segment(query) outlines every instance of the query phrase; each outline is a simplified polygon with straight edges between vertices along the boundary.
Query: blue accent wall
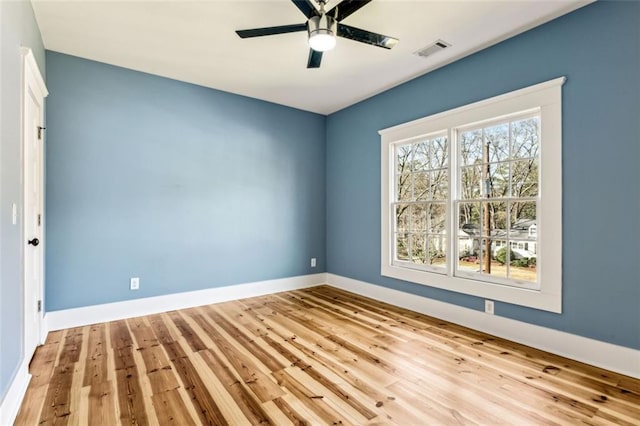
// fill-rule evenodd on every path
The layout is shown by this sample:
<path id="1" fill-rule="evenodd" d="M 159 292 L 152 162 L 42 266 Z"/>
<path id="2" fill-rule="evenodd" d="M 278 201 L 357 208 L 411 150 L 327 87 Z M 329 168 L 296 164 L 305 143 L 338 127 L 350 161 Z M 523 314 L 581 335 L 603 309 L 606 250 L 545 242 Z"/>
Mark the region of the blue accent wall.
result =
<path id="1" fill-rule="evenodd" d="M 325 116 L 294 109 L 49 51 L 46 55 L 49 96 L 47 106 L 47 204 L 46 311 L 56 310 L 307 274 L 325 271 Z M 129 291 L 129 277 L 140 277 L 140 291 Z M 317 257 L 317 268 L 310 268 L 310 257 Z"/>
<path id="2" fill-rule="evenodd" d="M 376 131 L 382 129 L 561 76 L 569 78 L 563 88 L 563 311 L 560 315 L 498 302 L 495 306 L 495 314 L 631 348 L 640 348 L 640 157 L 640 2 L 598 2 L 329 116 L 327 122 L 327 270 L 332 273 L 483 311 L 483 299 L 382 277 L 380 270 L 380 138 Z"/>
<path id="3" fill-rule="evenodd" d="M 22 63 L 20 47 L 28 47 L 32 49 L 40 70 L 43 75 L 45 71 L 45 52 L 30 2 L 26 1 L 0 1 L 0 197 L 0 401 L 2 401 L 23 357 L 22 326 L 24 322 L 23 311 L 22 267 L 23 263 L 22 250 L 23 241 L 21 220 L 14 226 L 12 222 L 12 205 L 22 206 L 23 199 L 21 181 L 22 174 L 21 155 L 20 124 Z M 18 210 L 18 217 L 23 213 Z"/>

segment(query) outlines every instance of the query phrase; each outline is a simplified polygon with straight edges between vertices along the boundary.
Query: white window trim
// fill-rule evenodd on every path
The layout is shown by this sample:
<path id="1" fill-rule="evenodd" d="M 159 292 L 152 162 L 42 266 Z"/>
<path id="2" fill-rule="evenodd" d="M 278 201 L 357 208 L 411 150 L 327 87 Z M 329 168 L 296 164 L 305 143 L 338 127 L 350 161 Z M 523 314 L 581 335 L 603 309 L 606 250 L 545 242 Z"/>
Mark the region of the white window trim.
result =
<path id="1" fill-rule="evenodd" d="M 381 138 L 381 275 L 424 285 L 558 313 L 562 311 L 562 89 L 567 78 L 562 77 L 504 94 L 379 131 Z M 449 243 L 447 274 L 437 273 L 397 266 L 392 264 L 393 248 L 393 217 L 390 213 L 390 189 L 393 184 L 393 145 L 440 131 L 448 131 L 475 123 L 532 109 L 539 109 L 541 118 L 540 172 L 541 178 L 539 190 L 537 226 L 538 238 L 538 272 L 540 289 L 528 289 L 490 283 L 483 281 L 453 276 L 454 260 L 453 243 Z M 456 221 L 449 202 L 447 233 L 450 240 L 458 231 L 452 229 Z M 455 199 L 455 184 L 449 183 L 450 199 Z M 454 140 L 449 133 L 450 145 Z"/>

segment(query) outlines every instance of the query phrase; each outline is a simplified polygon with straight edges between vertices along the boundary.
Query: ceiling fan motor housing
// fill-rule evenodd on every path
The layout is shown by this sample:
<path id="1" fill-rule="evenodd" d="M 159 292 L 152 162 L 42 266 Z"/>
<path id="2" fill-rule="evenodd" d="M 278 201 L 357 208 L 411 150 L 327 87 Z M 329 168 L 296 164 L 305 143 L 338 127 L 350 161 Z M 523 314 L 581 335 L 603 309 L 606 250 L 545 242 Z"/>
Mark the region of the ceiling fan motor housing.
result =
<path id="1" fill-rule="evenodd" d="M 315 51 L 324 51 L 329 50 L 335 46 L 335 37 L 337 33 L 337 20 L 328 14 L 323 13 L 323 14 L 314 16 L 309 19 L 307 23 L 307 27 L 310 45 Z M 317 40 L 317 44 L 313 42 Z"/>

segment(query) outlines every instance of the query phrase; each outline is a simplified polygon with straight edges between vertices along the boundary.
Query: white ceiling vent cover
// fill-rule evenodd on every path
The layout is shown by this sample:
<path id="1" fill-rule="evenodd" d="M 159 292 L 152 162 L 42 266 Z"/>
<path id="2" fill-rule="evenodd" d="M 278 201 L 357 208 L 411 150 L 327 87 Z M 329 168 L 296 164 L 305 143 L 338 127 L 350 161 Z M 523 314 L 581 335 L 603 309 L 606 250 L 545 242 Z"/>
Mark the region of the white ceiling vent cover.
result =
<path id="1" fill-rule="evenodd" d="M 451 44 L 439 39 L 430 45 L 419 50 L 414 52 L 414 56 L 415 55 L 422 57 L 428 57 L 432 55 L 437 52 L 447 48 L 451 46 Z"/>

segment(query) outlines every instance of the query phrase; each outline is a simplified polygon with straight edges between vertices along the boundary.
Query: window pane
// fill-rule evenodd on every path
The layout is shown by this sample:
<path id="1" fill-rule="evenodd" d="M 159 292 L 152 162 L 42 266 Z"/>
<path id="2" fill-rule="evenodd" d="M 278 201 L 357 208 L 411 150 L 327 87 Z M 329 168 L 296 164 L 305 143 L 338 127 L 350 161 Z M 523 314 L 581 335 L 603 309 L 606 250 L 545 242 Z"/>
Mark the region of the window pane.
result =
<path id="1" fill-rule="evenodd" d="M 485 144 L 489 144 L 489 161 L 491 162 L 506 161 L 509 157 L 509 124 L 507 123 L 497 125 L 485 128 L 484 131 Z"/>
<path id="2" fill-rule="evenodd" d="M 442 234 L 446 232 L 446 207 L 444 203 L 435 203 L 429 205 L 429 217 L 428 232 L 432 234 Z"/>
<path id="3" fill-rule="evenodd" d="M 536 214 L 536 202 L 512 202 L 510 208 L 510 233 L 512 258 L 510 265 L 510 272 L 509 277 L 513 279 L 536 282 L 537 278 L 537 254 L 538 250 Z"/>
<path id="4" fill-rule="evenodd" d="M 480 203 L 459 203 L 459 230 L 460 236 L 479 236 L 481 231 L 481 216 Z"/>
<path id="5" fill-rule="evenodd" d="M 410 164 L 412 149 L 412 145 L 408 144 L 406 145 L 401 145 L 396 147 L 396 173 L 400 174 L 410 171 Z"/>
<path id="6" fill-rule="evenodd" d="M 528 237 L 531 226 L 536 227 L 536 202 L 532 201 L 527 201 L 525 202 L 512 202 L 510 206 L 510 216 L 511 238 L 517 238 Z"/>
<path id="7" fill-rule="evenodd" d="M 431 181 L 429 172 L 421 172 L 417 173 L 414 173 L 414 200 L 430 200 L 430 195 Z"/>
<path id="8" fill-rule="evenodd" d="M 489 228 L 485 230 L 485 234 L 494 237 L 506 238 L 507 230 L 507 202 L 487 202 L 489 203 L 483 203 L 484 212 L 483 210 L 483 221 L 484 228 L 487 228 L 487 222 Z"/>
<path id="9" fill-rule="evenodd" d="M 512 122 L 512 141 L 513 145 L 512 150 L 512 158 L 530 158 L 538 156 L 539 136 L 539 117 L 534 117 L 529 119 Z"/>
<path id="10" fill-rule="evenodd" d="M 461 164 L 462 166 L 469 165 L 473 165 L 482 162 L 483 155 L 482 146 L 482 132 L 481 128 L 476 130 L 462 132 L 460 136 L 460 148 Z"/>
<path id="11" fill-rule="evenodd" d="M 483 273 L 498 277 L 507 278 L 508 272 L 507 248 L 501 246 L 503 245 L 495 240 L 483 240 L 482 243 L 483 260 L 482 271 Z M 485 256 L 487 252 L 490 256 Z"/>
<path id="12" fill-rule="evenodd" d="M 412 201 L 412 176 L 409 172 L 405 172 L 396 176 L 396 201 Z"/>
<path id="13" fill-rule="evenodd" d="M 411 262 L 418 264 L 423 264 L 427 263 L 426 240 L 426 234 L 411 234 L 412 249 L 411 254 Z"/>
<path id="14" fill-rule="evenodd" d="M 428 238 L 428 263 L 434 266 L 438 266 L 445 267 L 446 265 L 447 240 L 445 236 L 441 235 L 429 235 Z"/>
<path id="15" fill-rule="evenodd" d="M 537 267 L 536 263 L 537 259 L 535 256 L 531 258 L 518 258 L 511 260 L 511 263 L 509 267 L 509 278 L 514 279 L 532 282 L 537 282 Z"/>
<path id="16" fill-rule="evenodd" d="M 509 194 L 509 162 L 505 162 L 501 163 L 489 164 L 490 171 L 489 180 L 489 197 L 493 198 L 498 197 L 507 197 Z"/>
<path id="17" fill-rule="evenodd" d="M 537 281 L 537 258 L 535 251 L 537 242 L 533 241 L 510 241 L 510 251 L 509 278 L 533 282 Z"/>
<path id="18" fill-rule="evenodd" d="M 422 231 L 426 231 L 427 225 L 427 209 L 426 205 L 419 204 L 415 204 L 411 206 L 411 232 Z"/>
<path id="19" fill-rule="evenodd" d="M 396 228 L 396 232 L 403 233 L 409 232 L 409 224 L 410 206 L 406 204 L 399 204 L 395 206 Z"/>
<path id="20" fill-rule="evenodd" d="M 431 169 L 435 169 L 447 167 L 448 163 L 448 142 L 446 137 L 439 137 L 441 138 L 436 138 L 431 141 L 431 159 L 430 164 Z"/>
<path id="21" fill-rule="evenodd" d="M 445 168 L 431 173 L 431 199 L 436 200 L 444 200 L 448 199 L 448 172 Z"/>
<path id="22" fill-rule="evenodd" d="M 482 186 L 481 177 L 482 177 L 481 166 L 472 166 L 468 167 L 464 167 L 462 170 L 461 181 L 461 193 L 462 199 L 469 199 L 480 198 L 482 193 L 481 184 Z"/>
<path id="23" fill-rule="evenodd" d="M 517 161 L 512 163 L 512 175 L 511 179 L 512 183 L 512 197 L 534 197 L 538 195 L 538 159 L 533 159 L 531 160 Z"/>
<path id="24" fill-rule="evenodd" d="M 479 271 L 479 265 L 480 255 L 479 257 L 480 240 L 469 237 L 458 237 L 458 251 L 457 255 L 458 261 L 457 267 L 462 270 L 471 271 Z"/>
<path id="25" fill-rule="evenodd" d="M 425 171 L 430 169 L 430 161 L 429 142 L 421 142 L 413 145 L 414 149 L 414 154 L 412 164 L 412 171 Z"/>
<path id="26" fill-rule="evenodd" d="M 396 258 L 399 260 L 409 261 L 409 239 L 408 234 L 403 233 L 401 234 L 396 234 Z"/>

